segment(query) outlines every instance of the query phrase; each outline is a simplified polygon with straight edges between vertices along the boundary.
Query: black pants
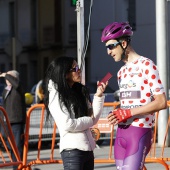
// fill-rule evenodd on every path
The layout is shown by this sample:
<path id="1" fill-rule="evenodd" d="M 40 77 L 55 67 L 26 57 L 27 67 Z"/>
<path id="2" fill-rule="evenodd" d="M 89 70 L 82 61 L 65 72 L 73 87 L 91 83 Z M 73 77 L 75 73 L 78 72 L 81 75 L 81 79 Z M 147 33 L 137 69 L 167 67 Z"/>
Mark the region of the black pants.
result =
<path id="1" fill-rule="evenodd" d="M 94 170 L 94 156 L 93 151 L 83 151 L 76 149 L 72 149 L 74 150 L 65 150 L 61 152 L 61 156 L 63 161 L 64 170 Z"/>

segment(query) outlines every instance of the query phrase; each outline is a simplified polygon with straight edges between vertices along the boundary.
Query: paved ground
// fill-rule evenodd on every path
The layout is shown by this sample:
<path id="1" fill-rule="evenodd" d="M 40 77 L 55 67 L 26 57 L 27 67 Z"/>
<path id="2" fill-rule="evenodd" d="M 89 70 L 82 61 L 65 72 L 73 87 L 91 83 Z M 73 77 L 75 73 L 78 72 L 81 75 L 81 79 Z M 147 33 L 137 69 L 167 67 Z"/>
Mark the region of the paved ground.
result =
<path id="1" fill-rule="evenodd" d="M 95 159 L 106 158 L 108 158 L 109 152 L 109 143 L 110 142 L 106 141 L 101 146 L 96 148 L 94 151 Z M 42 170 L 63 170 L 63 168 L 62 164 L 50 164 L 46 165 L 38 165 L 32 166 L 32 170 L 36 170 L 36 168 Z M 109 163 L 107 164 L 95 164 L 95 170 L 116 170 L 115 164 Z M 40 158 L 46 159 L 49 158 L 51 153 L 50 152 L 49 147 L 47 142 L 43 147 L 42 152 L 41 150 Z M 161 164 L 155 163 L 148 163 L 146 164 L 147 170 L 164 170 L 165 168 Z M 30 161 L 34 159 L 35 161 L 37 154 L 37 152 L 33 144 L 30 148 L 30 150 L 28 156 L 28 160 Z M 170 157 L 170 147 L 166 147 L 168 148 L 165 148 L 165 152 L 164 153 L 165 157 Z M 58 148 L 55 151 L 55 159 L 60 159 L 60 156 Z M 157 155 L 159 156 L 161 153 L 161 148 L 157 147 L 156 152 Z M 1 169 L 10 170 L 9 168 L 8 168 L 3 168 Z"/>

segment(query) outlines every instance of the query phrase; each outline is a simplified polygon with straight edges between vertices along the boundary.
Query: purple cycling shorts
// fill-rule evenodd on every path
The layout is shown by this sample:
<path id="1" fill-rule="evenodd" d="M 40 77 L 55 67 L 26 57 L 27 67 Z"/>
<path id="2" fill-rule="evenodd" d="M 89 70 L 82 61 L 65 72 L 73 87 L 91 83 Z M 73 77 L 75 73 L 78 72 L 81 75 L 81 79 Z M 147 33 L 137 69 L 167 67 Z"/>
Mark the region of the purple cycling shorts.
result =
<path id="1" fill-rule="evenodd" d="M 152 143 L 152 129 L 150 128 L 144 128 L 127 125 L 118 125 L 118 126 L 115 143 L 114 146 L 114 157 L 116 162 L 116 166 L 118 170 L 138 170 L 143 169 L 145 158 L 149 151 Z"/>

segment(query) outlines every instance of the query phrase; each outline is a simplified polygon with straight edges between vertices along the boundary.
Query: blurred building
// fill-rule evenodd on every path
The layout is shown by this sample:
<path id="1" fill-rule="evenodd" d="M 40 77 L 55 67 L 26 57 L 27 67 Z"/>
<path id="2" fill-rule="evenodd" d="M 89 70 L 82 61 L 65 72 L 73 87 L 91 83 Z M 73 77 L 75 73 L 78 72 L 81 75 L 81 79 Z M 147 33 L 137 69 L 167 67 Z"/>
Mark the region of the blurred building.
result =
<path id="1" fill-rule="evenodd" d="M 62 55 L 77 56 L 77 19 L 76 6 L 72 5 L 72 0 L 0 0 L 0 71 L 2 72 L 11 69 L 17 69 L 20 73 L 22 82 L 23 82 L 27 90 L 30 90 L 33 85 L 43 78 L 47 66 L 53 57 Z M 86 82 L 93 85 L 104 76 L 107 72 L 111 72 L 114 75 L 109 84 L 113 90 L 117 90 L 116 74 L 122 63 L 115 63 L 113 59 L 107 55 L 104 45 L 100 40 L 102 29 L 108 24 L 115 21 L 129 21 L 133 28 L 135 33 L 133 38 L 132 43 L 138 53 L 150 58 L 156 62 L 156 39 L 155 16 L 155 0 L 145 0 L 141 1 L 133 0 L 93 0 L 92 13 L 90 20 L 90 35 L 89 44 L 86 56 Z M 89 23 L 89 13 L 91 0 L 84 0 L 85 34 Z"/>

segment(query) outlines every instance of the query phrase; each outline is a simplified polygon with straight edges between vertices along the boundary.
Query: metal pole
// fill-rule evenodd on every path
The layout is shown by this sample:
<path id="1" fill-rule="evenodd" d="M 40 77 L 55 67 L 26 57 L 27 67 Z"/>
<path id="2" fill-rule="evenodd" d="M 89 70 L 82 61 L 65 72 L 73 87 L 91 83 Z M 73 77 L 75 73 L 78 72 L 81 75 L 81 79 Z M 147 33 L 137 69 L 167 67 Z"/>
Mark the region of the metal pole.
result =
<path id="1" fill-rule="evenodd" d="M 12 37 L 12 62 L 13 60 L 12 65 L 14 70 L 16 70 L 16 41 L 15 37 Z"/>
<path id="2" fill-rule="evenodd" d="M 166 7 L 167 5 L 167 1 L 165 0 L 156 0 L 156 40 L 157 58 L 157 64 L 160 74 L 161 79 L 163 84 L 165 88 L 166 94 L 168 94 L 168 71 L 167 67 L 168 61 L 167 63 L 168 56 L 167 58 L 168 53 L 167 46 L 167 11 Z M 159 115 L 158 124 L 158 145 L 161 146 L 163 145 L 164 137 L 165 134 L 168 117 L 168 110 L 165 109 L 165 110 L 160 111 Z M 168 138 L 165 145 L 168 146 L 169 140 Z"/>
<path id="3" fill-rule="evenodd" d="M 82 60 L 82 53 L 84 45 L 84 0 L 77 0 L 76 8 L 77 14 L 77 44 L 78 62 L 79 66 L 81 66 Z M 82 69 L 82 84 L 85 84 L 85 64 L 84 67 Z"/>

